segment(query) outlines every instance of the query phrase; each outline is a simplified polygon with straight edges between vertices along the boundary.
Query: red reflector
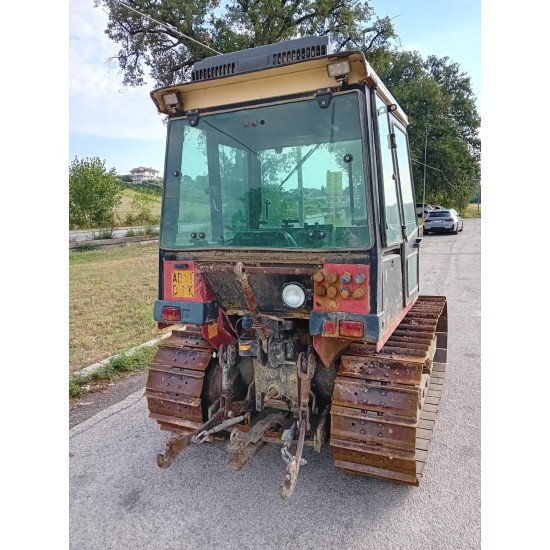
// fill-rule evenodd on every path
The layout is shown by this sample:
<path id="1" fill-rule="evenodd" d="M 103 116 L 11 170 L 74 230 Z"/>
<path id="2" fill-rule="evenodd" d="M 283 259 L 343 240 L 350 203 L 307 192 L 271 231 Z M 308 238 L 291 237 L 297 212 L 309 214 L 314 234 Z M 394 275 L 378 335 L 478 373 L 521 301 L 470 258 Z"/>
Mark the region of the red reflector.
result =
<path id="1" fill-rule="evenodd" d="M 180 308 L 176 307 L 164 307 L 162 311 L 163 319 L 167 321 L 179 321 L 180 319 Z"/>
<path id="2" fill-rule="evenodd" d="M 324 324 L 324 334 L 335 334 L 336 325 L 335 322 L 331 322 L 325 321 Z"/>
<path id="3" fill-rule="evenodd" d="M 341 336 L 357 337 L 362 338 L 363 336 L 363 323 L 356 321 L 340 321 L 339 326 L 339 332 Z"/>

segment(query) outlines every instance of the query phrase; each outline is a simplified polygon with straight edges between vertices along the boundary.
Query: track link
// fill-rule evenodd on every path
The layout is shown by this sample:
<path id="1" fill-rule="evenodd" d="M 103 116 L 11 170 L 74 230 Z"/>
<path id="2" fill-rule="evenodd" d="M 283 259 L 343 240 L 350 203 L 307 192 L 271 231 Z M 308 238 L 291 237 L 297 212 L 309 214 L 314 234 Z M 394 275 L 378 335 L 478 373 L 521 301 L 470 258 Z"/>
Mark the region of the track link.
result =
<path id="1" fill-rule="evenodd" d="M 201 335 L 200 330 L 196 327 L 189 326 L 184 330 L 174 330 L 170 336 L 160 344 L 157 352 L 149 368 L 145 394 L 148 403 L 149 417 L 156 420 L 161 429 L 184 435 L 196 431 L 206 419 L 201 398 L 205 391 L 207 370 L 215 350 L 211 346 Z"/>
<path id="2" fill-rule="evenodd" d="M 341 365 L 335 381 L 331 412 L 331 435 L 330 442 L 335 466 L 357 474 L 418 486 L 421 479 L 435 423 L 445 371 L 447 350 L 447 305 L 445 297 L 420 296 L 381 350 L 377 354 L 373 345 L 353 344 L 341 358 Z"/>

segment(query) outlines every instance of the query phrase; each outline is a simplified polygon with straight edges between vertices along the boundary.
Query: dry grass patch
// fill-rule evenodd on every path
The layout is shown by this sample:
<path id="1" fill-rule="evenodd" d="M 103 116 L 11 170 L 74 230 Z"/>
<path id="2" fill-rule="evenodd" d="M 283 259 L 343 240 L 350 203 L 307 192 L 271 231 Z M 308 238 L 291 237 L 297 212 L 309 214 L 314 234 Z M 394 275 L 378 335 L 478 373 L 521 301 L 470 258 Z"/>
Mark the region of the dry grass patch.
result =
<path id="1" fill-rule="evenodd" d="M 107 358 L 162 335 L 153 319 L 153 303 L 157 299 L 158 259 L 158 243 L 146 245 L 105 250 L 95 250 L 70 253 L 69 261 L 70 277 L 69 356 L 69 368 L 71 372 Z"/>
<path id="2" fill-rule="evenodd" d="M 124 225 L 124 220 L 128 214 L 134 213 L 132 206 L 132 202 L 134 198 L 138 193 L 138 192 L 131 189 L 124 188 L 122 194 L 121 201 L 119 205 L 116 209 L 116 216 L 119 221 Z M 161 209 L 161 197 L 159 194 L 158 200 L 151 205 L 151 213 L 153 217 L 160 217 Z"/>
<path id="3" fill-rule="evenodd" d="M 464 218 L 481 218 L 481 205 L 470 203 L 465 209 L 461 216 Z"/>

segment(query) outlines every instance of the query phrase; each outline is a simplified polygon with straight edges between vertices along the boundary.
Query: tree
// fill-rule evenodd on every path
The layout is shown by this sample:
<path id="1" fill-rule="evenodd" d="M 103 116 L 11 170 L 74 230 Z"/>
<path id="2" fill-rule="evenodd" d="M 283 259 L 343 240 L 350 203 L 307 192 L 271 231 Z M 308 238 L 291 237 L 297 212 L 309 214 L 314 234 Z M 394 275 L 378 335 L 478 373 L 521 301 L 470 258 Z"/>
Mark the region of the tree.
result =
<path id="1" fill-rule="evenodd" d="M 205 57 L 311 35 L 329 35 L 334 50 L 362 49 L 379 75 L 409 116 L 409 136 L 413 161 L 413 175 L 421 201 L 424 164 L 427 164 L 426 199 L 458 206 L 461 196 L 475 189 L 480 177 L 480 142 L 478 133 L 480 122 L 468 76 L 460 70 L 460 66 L 445 57 L 430 56 L 425 60 L 416 52 L 399 52 L 390 45 L 396 37 L 390 17 L 378 17 L 367 0 L 229 0 L 222 6 L 220 0 L 125 0 L 125 6 L 118 0 L 95 0 L 96 6 L 105 6 L 110 16 L 105 34 L 121 47 L 116 57 L 123 75 L 123 83 L 128 86 L 141 86 L 149 74 L 157 88 L 188 80 L 193 65 Z"/>
<path id="2" fill-rule="evenodd" d="M 122 192 L 115 169 L 111 168 L 108 172 L 105 168 L 105 162 L 96 157 L 80 159 L 76 155 L 69 169 L 69 224 L 71 229 L 79 228 L 105 227 L 114 224 L 115 209 L 120 203 Z"/>
<path id="3" fill-rule="evenodd" d="M 96 6 L 104 6 L 110 15 L 106 31 L 107 36 L 121 47 L 116 57 L 123 74 L 124 86 L 143 86 L 148 72 L 157 87 L 164 86 L 188 80 L 193 64 L 208 56 L 235 51 L 310 35 L 330 35 L 334 50 L 356 49 L 365 46 L 367 50 L 382 46 L 395 36 L 390 18 L 376 16 L 368 1 L 354 0 L 230 0 L 223 7 L 219 0 L 125 0 L 125 7 L 116 0 L 94 0 Z M 152 18 L 143 17 L 138 11 Z"/>
<path id="4" fill-rule="evenodd" d="M 387 48 L 380 48 L 368 55 L 369 60 L 380 77 L 409 117 L 408 129 L 414 178 L 418 202 L 422 202 L 425 164 L 426 168 L 426 201 L 455 207 L 460 210 L 465 207 L 479 183 L 480 171 L 481 143 L 479 137 L 480 120 L 468 75 L 460 71 L 460 66 L 446 57 L 429 56 L 425 61 L 418 52 L 401 52 Z"/>
<path id="5" fill-rule="evenodd" d="M 132 213 L 126 216 L 130 226 L 133 223 L 141 223 L 145 224 L 154 223 L 159 223 L 157 217 L 152 214 L 152 207 L 159 202 L 159 198 L 158 194 L 151 190 L 145 188 L 138 191 L 134 196 L 131 203 Z"/>

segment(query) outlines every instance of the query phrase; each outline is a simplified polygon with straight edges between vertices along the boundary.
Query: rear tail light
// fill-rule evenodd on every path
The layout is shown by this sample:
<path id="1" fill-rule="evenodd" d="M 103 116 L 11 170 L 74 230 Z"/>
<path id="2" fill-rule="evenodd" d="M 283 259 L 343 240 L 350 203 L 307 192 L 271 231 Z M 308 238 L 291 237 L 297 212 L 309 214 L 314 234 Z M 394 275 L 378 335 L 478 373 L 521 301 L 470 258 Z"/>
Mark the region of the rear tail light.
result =
<path id="1" fill-rule="evenodd" d="M 180 319 L 180 308 L 178 307 L 164 307 L 162 311 L 163 320 L 168 321 L 179 321 Z"/>
<path id="2" fill-rule="evenodd" d="M 340 321 L 339 326 L 339 332 L 341 336 L 344 336 L 362 338 L 363 336 L 363 323 L 356 321 Z"/>
<path id="3" fill-rule="evenodd" d="M 327 334 L 335 334 L 336 330 L 336 327 L 335 322 L 331 321 L 325 321 L 324 324 L 324 333 Z"/>
<path id="4" fill-rule="evenodd" d="M 454 221 L 453 218 L 446 218 L 445 221 L 450 222 Z"/>

